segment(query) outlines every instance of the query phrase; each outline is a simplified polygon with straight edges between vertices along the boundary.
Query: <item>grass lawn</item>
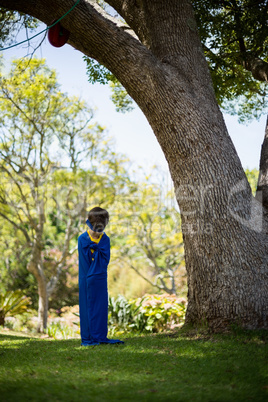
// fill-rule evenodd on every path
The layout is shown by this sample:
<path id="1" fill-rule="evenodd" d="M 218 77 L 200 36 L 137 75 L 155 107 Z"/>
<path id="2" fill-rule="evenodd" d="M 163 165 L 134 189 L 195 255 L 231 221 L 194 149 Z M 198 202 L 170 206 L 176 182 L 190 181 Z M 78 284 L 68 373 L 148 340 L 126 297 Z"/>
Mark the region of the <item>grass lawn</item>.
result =
<path id="1" fill-rule="evenodd" d="M 204 401 L 208 402 L 223 401 L 268 401 L 267 332 L 245 332 L 222 335 L 199 334 L 180 331 L 176 334 L 147 335 L 120 337 L 125 341 L 125 345 L 103 345 L 92 347 L 80 347 L 80 340 L 53 340 L 28 337 L 0 331 L 0 402 L 49 401 L 139 401 L 178 401 L 187 402 Z"/>

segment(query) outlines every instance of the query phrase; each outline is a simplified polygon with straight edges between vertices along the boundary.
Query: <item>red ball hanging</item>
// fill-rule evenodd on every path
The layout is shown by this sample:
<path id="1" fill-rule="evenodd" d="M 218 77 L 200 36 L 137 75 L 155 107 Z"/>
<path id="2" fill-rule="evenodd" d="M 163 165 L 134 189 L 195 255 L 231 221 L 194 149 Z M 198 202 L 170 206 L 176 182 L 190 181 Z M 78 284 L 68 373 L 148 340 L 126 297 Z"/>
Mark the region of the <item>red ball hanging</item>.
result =
<path id="1" fill-rule="evenodd" d="M 48 29 L 48 39 L 51 45 L 55 47 L 62 47 L 68 40 L 69 39 L 70 33 L 68 30 L 61 26 L 60 22 Z"/>

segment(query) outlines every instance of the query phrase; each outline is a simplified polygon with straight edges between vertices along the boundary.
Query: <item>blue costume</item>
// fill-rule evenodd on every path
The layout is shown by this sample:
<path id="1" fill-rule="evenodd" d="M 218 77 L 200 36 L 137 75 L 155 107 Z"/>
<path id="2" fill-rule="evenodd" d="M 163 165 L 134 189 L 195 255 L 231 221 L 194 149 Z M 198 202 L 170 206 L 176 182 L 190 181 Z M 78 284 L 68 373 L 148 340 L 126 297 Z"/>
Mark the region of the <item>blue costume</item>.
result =
<path id="1" fill-rule="evenodd" d="M 103 343 L 124 343 L 124 342 L 107 338 L 108 326 L 108 301 L 107 278 L 107 270 L 110 259 L 110 239 L 104 232 L 98 244 L 92 241 L 88 233 L 85 232 L 78 237 L 79 269 L 79 306 L 80 316 L 81 346 L 96 345 Z M 88 226 L 92 225 L 87 221 Z"/>

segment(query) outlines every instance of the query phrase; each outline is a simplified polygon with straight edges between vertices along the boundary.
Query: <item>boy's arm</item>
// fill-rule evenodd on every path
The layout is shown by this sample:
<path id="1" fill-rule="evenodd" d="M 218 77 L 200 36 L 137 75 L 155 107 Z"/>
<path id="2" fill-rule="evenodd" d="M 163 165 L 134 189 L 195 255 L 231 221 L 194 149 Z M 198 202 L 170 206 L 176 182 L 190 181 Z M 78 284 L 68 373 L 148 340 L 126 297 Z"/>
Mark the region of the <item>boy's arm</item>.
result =
<path id="1" fill-rule="evenodd" d="M 108 265 L 110 260 L 110 238 L 106 235 L 102 242 L 98 243 L 100 244 L 94 244 L 97 246 L 96 250 L 98 250 L 99 255 L 104 263 Z"/>
<path id="2" fill-rule="evenodd" d="M 98 261 L 107 265 L 109 264 L 110 258 L 110 241 L 109 237 L 106 235 L 101 239 L 100 243 L 97 244 L 91 240 L 89 236 L 81 239 L 81 248 L 82 246 L 84 252 L 89 255 L 91 261 L 91 249 L 93 249 L 98 255 Z M 97 254 L 94 259 L 95 261 L 97 256 Z"/>

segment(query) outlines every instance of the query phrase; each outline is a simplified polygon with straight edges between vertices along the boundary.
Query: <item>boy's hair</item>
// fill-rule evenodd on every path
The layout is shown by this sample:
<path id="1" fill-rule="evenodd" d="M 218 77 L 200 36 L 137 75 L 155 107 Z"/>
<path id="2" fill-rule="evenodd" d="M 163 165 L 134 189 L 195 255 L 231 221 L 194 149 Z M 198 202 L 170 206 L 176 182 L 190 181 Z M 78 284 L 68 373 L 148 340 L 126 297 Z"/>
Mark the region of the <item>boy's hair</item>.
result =
<path id="1" fill-rule="evenodd" d="M 98 207 L 95 207 L 89 211 L 88 215 L 88 219 L 91 224 L 93 227 L 93 231 L 99 232 L 104 230 L 104 229 L 107 225 L 109 221 L 109 215 L 108 211 L 102 208 Z"/>

